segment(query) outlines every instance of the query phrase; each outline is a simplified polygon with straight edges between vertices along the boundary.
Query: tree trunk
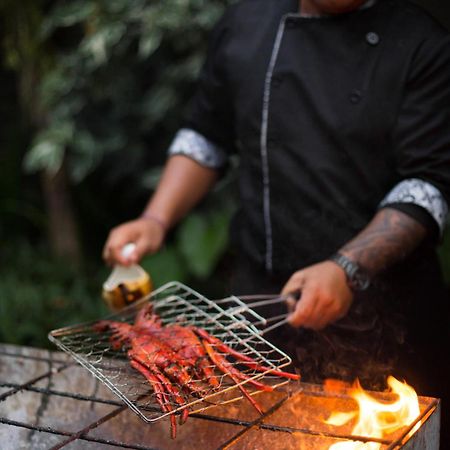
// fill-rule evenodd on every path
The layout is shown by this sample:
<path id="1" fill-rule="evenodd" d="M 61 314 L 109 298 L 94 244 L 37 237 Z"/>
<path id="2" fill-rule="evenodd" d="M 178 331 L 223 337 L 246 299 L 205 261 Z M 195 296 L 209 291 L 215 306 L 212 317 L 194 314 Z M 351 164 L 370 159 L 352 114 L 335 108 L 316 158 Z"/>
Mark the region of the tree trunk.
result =
<path id="1" fill-rule="evenodd" d="M 78 229 L 74 213 L 70 196 L 69 185 L 64 167 L 63 165 L 60 170 L 54 175 L 47 172 L 42 173 L 42 182 L 44 198 L 46 206 L 48 221 L 48 239 L 53 255 L 57 257 L 71 262 L 76 266 L 80 266 L 82 261 L 82 255 Z"/>

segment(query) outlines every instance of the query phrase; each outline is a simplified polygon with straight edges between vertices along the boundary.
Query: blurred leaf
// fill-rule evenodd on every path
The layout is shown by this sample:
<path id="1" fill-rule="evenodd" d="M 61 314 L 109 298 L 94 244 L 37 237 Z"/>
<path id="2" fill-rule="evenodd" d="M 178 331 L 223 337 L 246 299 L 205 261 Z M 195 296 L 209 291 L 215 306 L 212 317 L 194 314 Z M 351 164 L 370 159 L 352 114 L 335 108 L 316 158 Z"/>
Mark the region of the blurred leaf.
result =
<path id="1" fill-rule="evenodd" d="M 162 172 L 162 167 L 153 167 L 143 174 L 142 179 L 142 185 L 145 189 L 150 190 L 155 190 L 161 178 Z"/>
<path id="2" fill-rule="evenodd" d="M 55 127 L 44 130 L 37 135 L 30 150 L 26 156 L 24 162 L 25 171 L 34 172 L 41 170 L 47 170 L 55 174 L 59 170 L 62 164 L 67 143 L 72 139 L 73 133 L 73 124 L 68 121 L 53 125 Z"/>
<path id="3" fill-rule="evenodd" d="M 47 170 L 53 173 L 55 173 L 61 168 L 63 160 L 65 147 L 61 143 L 47 139 L 39 139 L 37 143 L 31 148 L 24 161 L 25 170 L 29 172 L 36 172 L 42 170 Z"/>
<path id="4" fill-rule="evenodd" d="M 142 112 L 147 116 L 147 120 L 150 120 L 154 123 L 160 121 L 177 102 L 177 95 L 172 86 L 161 85 L 154 88 L 144 97 L 142 104 Z"/>
<path id="5" fill-rule="evenodd" d="M 76 80 L 65 67 L 60 66 L 48 71 L 42 78 L 39 91 L 40 91 L 40 99 L 44 107 L 52 108 L 60 102 L 60 100 L 70 93 L 74 86 Z"/>
<path id="6" fill-rule="evenodd" d="M 85 38 L 80 49 L 83 54 L 91 58 L 92 64 L 96 67 L 106 62 L 108 58 L 107 50 L 106 43 L 107 45 L 106 36 L 104 33 L 99 32 L 89 36 Z"/>
<path id="7" fill-rule="evenodd" d="M 229 217 L 227 212 L 216 210 L 207 215 L 201 215 L 197 213 L 191 214 L 181 225 L 177 235 L 180 251 L 183 256 L 190 271 L 196 276 L 202 279 L 209 277 L 215 268 L 215 266 L 226 247 L 228 238 L 228 233 Z"/>
<path id="8" fill-rule="evenodd" d="M 42 36 L 46 37 L 55 29 L 59 27 L 67 27 L 72 26 L 85 20 L 94 14 L 96 6 L 94 1 L 84 0 L 70 0 L 72 1 L 58 2 L 50 15 L 46 17 L 46 18 L 42 25 Z"/>
<path id="9" fill-rule="evenodd" d="M 98 162 L 102 155 L 97 148 L 98 144 L 97 142 L 88 130 L 79 130 L 73 137 L 71 148 L 72 149 L 69 160 L 69 171 L 72 179 L 76 182 L 80 182 L 86 175 L 92 171 Z"/>
<path id="10" fill-rule="evenodd" d="M 88 57 L 90 62 L 90 66 L 95 68 L 101 65 L 107 64 L 113 52 L 113 47 L 118 44 L 124 35 L 127 29 L 125 24 L 118 21 L 113 21 L 100 26 L 95 32 L 87 34 L 81 43 L 79 48 L 80 56 Z"/>
<path id="11" fill-rule="evenodd" d="M 38 105 L 45 115 L 43 130 L 35 139 L 25 164 L 26 170 L 57 169 L 64 154 L 68 156 L 71 181 L 78 184 L 97 169 L 110 170 L 101 179 L 115 178 L 116 182 L 122 182 L 133 169 L 135 180 L 144 180 L 149 166 L 141 163 L 145 158 L 151 164 L 160 165 L 165 158 L 166 143 L 179 125 L 205 53 L 208 34 L 230 0 L 168 0 L 161 2 L 146 0 L 58 0 L 44 15 L 41 3 L 35 5 L 33 14 L 35 26 L 48 41 L 41 41 L 43 52 L 39 53 L 39 61 L 50 54 L 49 63 L 41 66 Z M 73 140 L 64 141 L 44 134 L 46 128 L 50 135 L 65 120 L 73 125 Z M 116 166 L 105 161 L 105 155 L 121 151 L 124 157 L 138 164 Z M 21 47 L 35 46 L 36 35 L 34 30 Z M 8 58 L 14 61 L 15 41 L 9 45 Z M 143 154 L 151 141 L 151 156 Z M 38 56 L 34 47 L 25 54 Z M 121 142 L 108 149 L 107 142 Z M 146 186 L 146 181 L 138 182 L 138 186 Z M 6 41 L 15 34 L 7 34 Z"/>
<path id="12" fill-rule="evenodd" d="M 158 287 L 170 281 L 174 281 L 185 282 L 188 276 L 188 271 L 184 263 L 175 247 L 169 245 L 164 247 L 161 251 L 144 259 L 141 264 L 144 269 L 149 273 L 153 281 L 154 287 Z"/>
<path id="13" fill-rule="evenodd" d="M 157 31 L 150 33 L 142 35 L 139 42 L 139 48 L 138 52 L 139 56 L 143 59 L 147 58 L 160 46 L 162 39 L 162 32 Z"/>

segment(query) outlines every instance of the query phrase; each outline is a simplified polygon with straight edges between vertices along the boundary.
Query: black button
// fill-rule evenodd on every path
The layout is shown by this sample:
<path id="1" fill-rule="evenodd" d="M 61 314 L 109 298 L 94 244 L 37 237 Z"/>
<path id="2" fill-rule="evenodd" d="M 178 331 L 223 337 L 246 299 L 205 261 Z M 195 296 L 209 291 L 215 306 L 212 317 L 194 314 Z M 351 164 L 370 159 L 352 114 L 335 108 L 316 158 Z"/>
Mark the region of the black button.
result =
<path id="1" fill-rule="evenodd" d="M 366 34 L 366 41 L 371 45 L 376 45 L 380 42 L 380 38 L 378 34 L 374 32 L 370 32 Z"/>
<path id="2" fill-rule="evenodd" d="M 361 91 L 354 89 L 349 95 L 349 99 L 351 103 L 356 104 L 360 102 L 362 97 L 362 95 Z"/>
<path id="3" fill-rule="evenodd" d="M 281 85 L 283 80 L 282 79 L 280 76 L 273 76 L 272 79 L 272 86 L 275 87 L 279 87 Z"/>

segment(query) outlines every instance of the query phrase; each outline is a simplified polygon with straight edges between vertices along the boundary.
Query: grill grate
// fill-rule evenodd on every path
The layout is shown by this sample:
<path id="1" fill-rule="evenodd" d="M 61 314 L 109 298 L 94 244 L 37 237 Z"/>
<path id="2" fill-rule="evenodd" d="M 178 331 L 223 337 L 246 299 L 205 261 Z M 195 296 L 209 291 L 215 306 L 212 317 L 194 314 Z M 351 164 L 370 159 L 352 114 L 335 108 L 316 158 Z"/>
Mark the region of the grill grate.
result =
<path id="1" fill-rule="evenodd" d="M 68 365 L 62 354 L 48 354 L 44 351 L 7 346 L 0 344 L 0 368 L 10 365 L 9 361 L 16 361 L 20 364 L 27 360 L 47 365 L 39 366 L 42 373 L 36 372 L 37 365 L 29 372 L 30 378 L 23 377 L 23 382 L 15 382 L 0 375 L 0 389 L 7 389 L 0 401 L 0 407 L 3 400 L 15 399 L 16 404 L 25 405 L 22 395 L 33 392 L 41 396 L 40 402 L 46 398 L 73 399 L 76 404 L 66 403 L 67 412 L 78 422 L 83 415 L 80 411 L 86 411 L 78 402 L 87 403 L 91 405 L 106 404 L 114 408 L 109 414 L 93 417 L 88 421 L 82 421 L 70 432 L 62 422 L 50 421 L 46 427 L 39 424 L 39 418 L 30 413 L 27 417 L 15 418 L 13 410 L 0 409 L 0 425 L 6 430 L 10 428 L 29 430 L 44 436 L 40 442 L 54 442 L 49 436 L 60 436 L 62 440 L 54 449 L 70 445 L 74 448 L 104 448 L 125 448 L 139 450 L 152 450 L 158 448 L 175 448 L 180 445 L 177 441 L 171 447 L 169 438 L 165 441 L 158 441 L 155 437 L 156 428 L 150 425 L 149 431 L 141 435 L 146 438 L 133 440 L 122 431 L 116 435 L 112 435 L 113 425 L 97 435 L 87 434 L 85 430 L 93 430 L 102 422 L 110 423 L 112 415 L 126 414 L 120 402 L 101 397 L 106 394 L 83 395 L 73 389 L 73 372 L 69 378 L 66 372 L 74 369 L 75 364 Z M 256 421 L 251 421 L 245 414 L 238 418 L 226 417 L 222 415 L 227 408 L 217 415 L 193 414 L 186 425 L 187 429 L 197 421 L 206 421 L 220 425 L 226 424 L 236 430 L 223 437 L 221 446 L 204 444 L 202 448 L 214 449 L 235 448 L 253 448 L 249 440 L 249 436 L 253 429 L 260 437 L 259 444 L 266 448 L 286 448 L 294 442 L 298 444 L 295 448 L 326 448 L 326 446 L 303 446 L 293 439 L 301 436 L 308 437 L 334 438 L 340 440 L 357 440 L 368 443 L 381 442 L 383 450 L 397 450 L 401 448 L 423 448 L 420 443 L 426 442 L 432 448 L 438 448 L 423 440 L 431 437 L 426 431 L 427 424 L 434 423 L 439 412 L 439 400 L 422 398 L 423 407 L 417 420 L 422 422 L 421 428 L 414 435 L 410 434 L 416 423 L 406 428 L 402 434 L 391 440 L 358 437 L 339 433 L 335 430 L 331 433 L 321 429 L 303 428 L 300 423 L 277 421 L 275 415 L 285 411 L 288 417 L 292 416 L 291 406 L 300 398 L 311 399 L 318 397 L 326 401 L 333 399 L 341 401 L 349 397 L 344 393 L 333 395 L 324 391 L 318 386 L 294 383 L 291 387 L 297 392 L 279 402 L 275 402 L 262 423 L 259 416 Z M 192 433 L 186 436 L 188 440 L 183 442 L 183 448 L 198 448 L 199 428 L 193 427 Z M 133 422 L 131 416 L 125 418 L 131 436 L 136 436 L 147 428 Z M 7 448 L 48 448 L 52 445 L 31 447 L 22 443 L 31 441 L 16 441 L 12 438 L 12 447 L 8 447 L 8 442 L 2 442 Z M 49 381 L 48 385 L 59 384 L 68 390 L 57 390 L 35 386 L 37 382 L 43 378 Z M 273 446 L 270 442 L 265 444 L 264 438 L 273 436 L 277 441 L 279 446 Z M 217 436 L 217 431 L 214 427 L 206 426 L 212 436 Z M 7 431 L 9 437 L 14 436 L 13 432 Z M 32 407 L 25 410 L 32 411 Z"/>
<path id="2" fill-rule="evenodd" d="M 51 341 L 68 353 L 117 395 L 137 414 L 145 421 L 152 422 L 189 407 L 191 413 L 198 413 L 212 406 L 230 403 L 242 398 L 238 386 L 244 384 L 251 396 L 261 391 L 250 389 L 247 379 L 237 384 L 218 370 L 214 370 L 219 382 L 219 387 L 206 387 L 205 394 L 199 398 L 186 393 L 186 405 L 172 404 L 172 411 L 162 411 L 156 399 L 156 395 L 146 379 L 139 373 L 130 367 L 126 347 L 116 351 L 111 347 L 110 338 L 112 332 L 99 332 L 93 329 L 94 322 L 51 331 L 49 335 Z M 132 324 L 138 310 L 149 301 L 165 325 L 177 323 L 201 328 L 221 340 L 232 349 L 242 353 L 270 369 L 279 369 L 291 363 L 291 359 L 263 338 L 260 330 L 253 324 L 264 324 L 264 319 L 249 308 L 235 296 L 226 299 L 227 310 L 181 283 L 172 282 L 163 286 L 148 296 L 117 314 L 111 315 L 106 319 Z M 287 383 L 287 380 L 271 375 L 269 371 L 260 372 L 234 361 L 233 365 L 250 378 L 277 387 Z M 205 390 L 205 381 L 198 380 L 199 385 Z"/>

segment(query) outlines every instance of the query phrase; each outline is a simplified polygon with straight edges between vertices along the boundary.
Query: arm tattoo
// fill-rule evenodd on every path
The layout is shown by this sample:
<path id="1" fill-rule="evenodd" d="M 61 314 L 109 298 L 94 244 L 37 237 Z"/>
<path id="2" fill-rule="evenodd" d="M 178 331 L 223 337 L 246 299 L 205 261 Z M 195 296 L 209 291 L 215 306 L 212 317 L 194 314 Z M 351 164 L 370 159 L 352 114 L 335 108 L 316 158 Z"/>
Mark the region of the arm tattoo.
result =
<path id="1" fill-rule="evenodd" d="M 374 275 L 388 268 L 406 257 L 419 245 L 426 235 L 426 230 L 424 226 L 409 216 L 397 210 L 388 208 L 384 208 L 379 211 L 371 222 L 353 239 L 341 248 L 340 252 L 366 269 L 370 274 Z"/>

